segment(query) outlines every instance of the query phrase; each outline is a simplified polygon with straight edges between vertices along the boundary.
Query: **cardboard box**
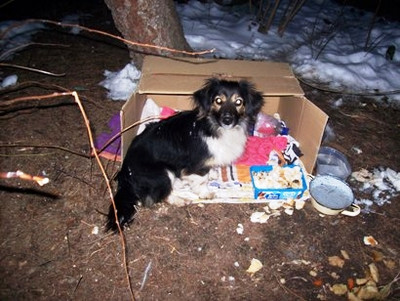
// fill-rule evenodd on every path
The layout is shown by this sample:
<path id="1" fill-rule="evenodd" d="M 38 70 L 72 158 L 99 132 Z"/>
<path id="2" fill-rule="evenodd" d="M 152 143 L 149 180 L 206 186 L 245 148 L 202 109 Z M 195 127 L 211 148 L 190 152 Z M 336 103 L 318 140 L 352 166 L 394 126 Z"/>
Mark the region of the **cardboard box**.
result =
<path id="1" fill-rule="evenodd" d="M 305 97 L 299 84 L 287 63 L 251 61 L 190 58 L 167 58 L 152 56 L 147 56 L 144 60 L 141 78 L 137 90 L 125 104 L 121 111 L 121 129 L 125 128 L 139 120 L 145 102 L 148 97 L 152 98 L 158 105 L 171 107 L 180 110 L 192 109 L 191 94 L 204 85 L 205 80 L 213 76 L 230 80 L 246 79 L 254 84 L 257 90 L 262 91 L 265 101 L 262 111 L 267 114 L 279 113 L 281 117 L 286 123 L 290 130 L 289 134 L 300 142 L 300 148 L 304 155 L 301 159 L 307 171 L 311 173 L 315 164 L 323 133 L 328 119 L 327 115 Z M 122 158 L 124 157 L 131 142 L 137 131 L 136 127 L 122 134 Z"/>

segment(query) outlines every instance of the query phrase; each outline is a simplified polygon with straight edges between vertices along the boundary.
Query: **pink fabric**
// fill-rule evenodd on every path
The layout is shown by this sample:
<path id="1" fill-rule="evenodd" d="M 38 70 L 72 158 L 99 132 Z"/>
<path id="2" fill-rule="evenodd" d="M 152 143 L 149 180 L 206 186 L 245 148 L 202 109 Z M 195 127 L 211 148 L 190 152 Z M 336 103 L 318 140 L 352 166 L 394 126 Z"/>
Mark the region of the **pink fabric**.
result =
<path id="1" fill-rule="evenodd" d="M 259 137 L 253 136 L 248 137 L 248 138 L 245 150 L 241 157 L 234 164 L 249 165 L 247 166 L 256 165 L 265 165 L 269 159 L 269 155 L 272 150 L 281 151 L 285 150 L 287 143 L 287 138 L 282 136 Z"/>
<path id="2" fill-rule="evenodd" d="M 160 116 L 165 117 L 163 118 L 169 117 L 175 114 L 176 112 L 175 110 L 169 107 L 162 107 L 162 109 L 160 113 Z"/>

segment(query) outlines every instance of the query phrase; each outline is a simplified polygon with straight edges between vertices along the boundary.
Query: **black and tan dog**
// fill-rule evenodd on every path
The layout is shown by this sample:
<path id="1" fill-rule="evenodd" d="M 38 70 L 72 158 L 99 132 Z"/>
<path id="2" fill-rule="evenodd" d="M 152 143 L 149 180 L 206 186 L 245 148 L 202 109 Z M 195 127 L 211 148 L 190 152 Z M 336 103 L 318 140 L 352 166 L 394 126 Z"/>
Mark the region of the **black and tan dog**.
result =
<path id="1" fill-rule="evenodd" d="M 184 179 L 189 182 L 193 191 L 203 198 L 211 197 L 207 188 L 207 174 L 211 168 L 230 164 L 240 157 L 244 150 L 249 130 L 254 124 L 255 119 L 263 104 L 262 96 L 248 81 L 230 81 L 213 78 L 207 81 L 203 88 L 192 94 L 195 107 L 192 111 L 184 111 L 159 122 L 149 124 L 144 131 L 133 140 L 129 148 L 118 176 L 118 189 L 114 198 L 117 211 L 118 220 L 121 226 L 128 224 L 132 220 L 136 210 L 135 206 L 139 205 L 148 206 L 168 199 L 171 193 L 175 179 Z M 114 207 L 110 206 L 107 225 L 108 230 L 117 230 Z"/>

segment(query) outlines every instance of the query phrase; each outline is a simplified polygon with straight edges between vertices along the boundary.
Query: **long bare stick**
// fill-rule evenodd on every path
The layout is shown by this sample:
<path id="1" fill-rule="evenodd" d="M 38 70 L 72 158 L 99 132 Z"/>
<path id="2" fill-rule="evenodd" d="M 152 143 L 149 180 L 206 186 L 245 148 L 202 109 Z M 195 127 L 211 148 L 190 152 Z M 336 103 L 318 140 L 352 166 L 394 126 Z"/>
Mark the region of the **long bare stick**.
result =
<path id="1" fill-rule="evenodd" d="M 9 147 L 32 148 L 43 148 L 56 149 L 64 151 L 72 154 L 86 158 L 92 158 L 92 156 L 88 154 L 84 154 L 61 146 L 51 145 L 32 144 L 28 143 L 0 143 L 0 148 L 5 147 Z"/>
<path id="2" fill-rule="evenodd" d="M 121 227 L 118 220 L 117 211 L 109 179 L 106 173 L 99 156 L 96 151 L 92 134 L 90 127 L 90 124 L 82 104 L 76 91 L 75 91 L 68 94 L 74 96 L 75 101 L 78 105 L 84 120 L 86 126 L 89 139 L 90 145 L 95 156 L 96 160 L 105 180 L 114 211 L 116 222 L 118 229 L 120 237 L 122 249 L 123 257 L 123 263 L 124 265 L 126 278 L 128 283 L 129 291 L 131 295 L 131 299 L 135 300 L 130 279 L 127 261 L 126 254 L 126 248 L 125 237 Z M 60 93 L 67 95 L 68 93 Z"/>
<path id="3" fill-rule="evenodd" d="M 49 183 L 49 179 L 45 177 L 37 176 L 33 176 L 29 174 L 23 172 L 19 170 L 15 171 L 17 172 L 0 172 L 0 178 L 7 179 L 14 178 L 18 178 L 24 180 L 33 181 L 37 183 L 38 185 L 42 186 L 48 183 Z"/>
<path id="4" fill-rule="evenodd" d="M 13 103 L 23 101 L 51 98 L 65 96 L 72 96 L 77 104 L 80 110 L 84 120 L 88 135 L 90 146 L 106 183 L 107 189 L 114 211 L 116 222 L 118 229 L 121 242 L 122 252 L 122 257 L 126 278 L 128 285 L 129 290 L 132 300 L 135 300 L 134 294 L 132 288 L 131 282 L 129 274 L 128 265 L 126 255 L 126 248 L 125 237 L 121 227 L 118 220 L 116 207 L 110 182 L 99 156 L 96 150 L 92 133 L 89 120 L 84 109 L 81 101 L 76 91 L 67 91 L 69 92 L 51 93 L 53 94 L 23 97 L 12 99 L 7 102 Z"/>
<path id="5" fill-rule="evenodd" d="M 58 74 L 43 70 L 29 67 L 12 64 L 4 63 L 0 63 L 0 67 L 5 67 L 21 69 L 34 72 L 41 73 L 47 75 L 58 77 L 62 77 L 65 76 L 65 73 Z"/>
<path id="6" fill-rule="evenodd" d="M 130 40 L 125 39 L 121 37 L 102 31 L 75 24 L 71 24 L 54 21 L 42 19 L 28 19 L 14 26 L 21 26 L 27 23 L 39 23 L 50 24 L 63 27 L 69 27 L 76 28 L 92 33 L 94 33 L 109 37 L 123 42 L 130 45 L 162 50 L 174 53 L 186 54 L 187 55 L 195 56 L 207 54 L 215 52 L 215 48 L 208 50 L 193 52 L 191 51 L 179 50 L 167 47 L 151 44 L 135 42 Z"/>
<path id="7" fill-rule="evenodd" d="M 369 42 L 372 30 L 375 23 L 376 18 L 379 12 L 382 1 L 383 0 L 379 0 L 379 1 L 376 8 L 374 15 L 372 19 L 369 27 L 367 36 L 365 44 L 364 49 L 367 49 L 368 47 Z"/>
<path id="8" fill-rule="evenodd" d="M 31 43 L 22 44 L 15 47 L 7 50 L 2 53 L 0 53 L 0 59 L 1 61 L 11 54 L 16 52 L 22 49 L 26 48 L 30 46 L 43 46 L 50 47 L 48 46 L 55 47 L 62 47 L 67 48 L 65 47 L 70 47 L 69 45 L 59 44 L 48 43 L 44 43 L 30 42 Z"/>
<path id="9" fill-rule="evenodd" d="M 102 152 L 113 142 L 125 132 L 129 130 L 134 127 L 152 120 L 156 120 L 166 118 L 158 115 L 154 116 L 150 116 L 146 118 L 140 120 L 134 123 L 123 129 L 112 137 L 97 151 L 99 155 Z"/>

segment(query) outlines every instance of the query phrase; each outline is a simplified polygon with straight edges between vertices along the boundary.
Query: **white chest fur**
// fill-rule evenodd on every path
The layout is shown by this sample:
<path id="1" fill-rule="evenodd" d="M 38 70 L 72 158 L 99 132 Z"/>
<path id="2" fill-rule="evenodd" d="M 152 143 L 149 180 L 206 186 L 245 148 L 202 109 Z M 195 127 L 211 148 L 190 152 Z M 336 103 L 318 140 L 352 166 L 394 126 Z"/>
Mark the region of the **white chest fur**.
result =
<path id="1" fill-rule="evenodd" d="M 208 146 L 209 150 L 213 157 L 209 165 L 217 166 L 226 165 L 230 164 L 241 156 L 244 150 L 246 144 L 247 138 L 245 131 L 242 126 L 238 126 L 229 129 L 221 128 L 219 130 L 221 135 L 217 138 L 206 138 L 206 142 Z"/>

